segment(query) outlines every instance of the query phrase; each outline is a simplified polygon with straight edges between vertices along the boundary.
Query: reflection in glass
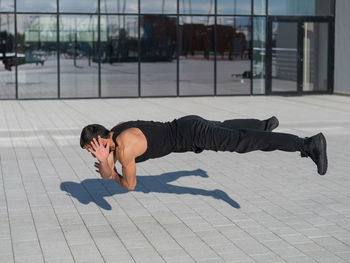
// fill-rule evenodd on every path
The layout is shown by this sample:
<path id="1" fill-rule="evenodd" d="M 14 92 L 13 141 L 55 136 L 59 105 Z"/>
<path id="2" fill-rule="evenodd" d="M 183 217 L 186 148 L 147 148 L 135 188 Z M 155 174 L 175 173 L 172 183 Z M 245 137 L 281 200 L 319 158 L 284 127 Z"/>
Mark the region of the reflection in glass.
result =
<path id="1" fill-rule="evenodd" d="M 319 91 L 321 90 L 326 91 L 328 88 L 328 23 L 324 23 L 304 22 L 304 29 L 303 52 L 304 55 L 303 60 L 303 91 Z"/>
<path id="2" fill-rule="evenodd" d="M 97 16 L 91 15 L 60 15 L 60 85 L 61 97 L 98 97 L 98 47 Z"/>
<path id="3" fill-rule="evenodd" d="M 100 7 L 101 13 L 122 13 L 120 14 L 129 13 L 138 13 L 138 0 L 100 0 Z"/>
<path id="4" fill-rule="evenodd" d="M 168 13 L 172 13 L 176 14 L 177 10 L 177 0 L 151 0 L 146 1 L 145 0 L 141 1 L 141 13 L 159 13 L 163 14 Z"/>
<path id="5" fill-rule="evenodd" d="M 0 14 L 0 98 L 15 98 L 15 60 L 15 38 L 14 19 L 14 15 L 10 14 Z"/>
<path id="6" fill-rule="evenodd" d="M 251 14 L 251 0 L 217 0 L 217 13 L 220 14 Z"/>
<path id="7" fill-rule="evenodd" d="M 1 11 L 6 12 L 13 12 L 14 10 L 14 0 L 1 0 L 0 3 L 0 13 Z"/>
<path id="8" fill-rule="evenodd" d="M 251 43 L 250 39 L 251 33 L 250 17 L 217 17 L 217 76 L 217 94 L 250 94 L 250 85 L 251 73 L 250 68 L 251 64 L 250 55 L 250 47 Z"/>
<path id="9" fill-rule="evenodd" d="M 254 14 L 257 15 L 266 15 L 266 0 L 254 0 Z"/>
<path id="10" fill-rule="evenodd" d="M 26 12 L 56 12 L 57 10 L 56 0 L 34 0 L 36 1 L 30 0 L 16 0 L 17 2 L 17 7 L 16 5 L 17 11 Z"/>
<path id="11" fill-rule="evenodd" d="M 138 96 L 138 20 L 137 16 L 111 15 L 101 16 L 101 74 L 101 96 L 106 97 Z"/>
<path id="12" fill-rule="evenodd" d="M 143 15 L 141 18 L 141 69 L 141 96 L 155 96 L 176 95 L 177 91 L 177 71 L 176 48 L 176 17 L 165 16 L 161 15 Z"/>
<path id="13" fill-rule="evenodd" d="M 180 17 L 179 26 L 179 32 L 180 40 L 179 38 L 180 52 L 180 71 L 179 73 L 180 95 L 210 95 L 214 94 L 214 17 L 201 17 L 189 16 L 187 17 Z"/>
<path id="14" fill-rule="evenodd" d="M 307 0 L 309 1 L 301 0 L 269 0 L 268 7 L 268 11 L 270 15 L 308 15 L 312 16 L 317 15 L 334 15 L 334 4 L 333 0 Z"/>
<path id="15" fill-rule="evenodd" d="M 48 98 L 57 97 L 57 27 L 56 29 L 57 17 L 54 15 L 17 15 L 17 34 L 18 48 L 17 52 L 18 78 L 18 94 L 19 98 Z"/>
<path id="16" fill-rule="evenodd" d="M 179 3 L 179 10 L 180 14 L 214 14 L 215 12 L 215 1 L 213 0 L 180 0 Z"/>
<path id="17" fill-rule="evenodd" d="M 75 1 L 69 0 L 59 0 L 59 6 L 60 12 L 78 12 L 97 13 L 98 11 L 98 0 L 73 0 Z"/>
<path id="18" fill-rule="evenodd" d="M 298 22 L 273 22 L 272 25 L 272 61 L 271 65 L 272 69 L 272 92 L 297 92 L 297 87 L 298 49 Z"/>
<path id="19" fill-rule="evenodd" d="M 263 17 L 255 17 L 253 20 L 253 26 L 254 30 L 253 35 L 253 62 L 252 60 L 253 66 L 253 94 L 265 94 L 265 57 L 266 51 L 265 53 L 266 39 L 266 19 Z"/>

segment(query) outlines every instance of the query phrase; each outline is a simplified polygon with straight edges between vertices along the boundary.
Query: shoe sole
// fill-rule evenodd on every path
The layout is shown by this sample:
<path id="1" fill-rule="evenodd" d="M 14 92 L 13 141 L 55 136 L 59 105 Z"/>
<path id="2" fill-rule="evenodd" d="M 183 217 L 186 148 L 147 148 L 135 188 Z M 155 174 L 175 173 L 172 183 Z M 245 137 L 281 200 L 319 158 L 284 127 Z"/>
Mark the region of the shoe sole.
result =
<path id="1" fill-rule="evenodd" d="M 321 132 L 318 136 L 319 138 L 319 145 L 320 157 L 318 161 L 317 168 L 318 166 L 318 172 L 320 175 L 324 175 L 327 171 L 328 166 L 327 151 L 327 146 L 325 137 Z"/>
<path id="2" fill-rule="evenodd" d="M 272 127 L 269 127 L 268 131 L 270 131 L 270 132 L 277 128 L 279 126 L 279 122 L 277 118 L 274 116 L 269 120 L 273 120 L 273 122 L 271 126 Z"/>

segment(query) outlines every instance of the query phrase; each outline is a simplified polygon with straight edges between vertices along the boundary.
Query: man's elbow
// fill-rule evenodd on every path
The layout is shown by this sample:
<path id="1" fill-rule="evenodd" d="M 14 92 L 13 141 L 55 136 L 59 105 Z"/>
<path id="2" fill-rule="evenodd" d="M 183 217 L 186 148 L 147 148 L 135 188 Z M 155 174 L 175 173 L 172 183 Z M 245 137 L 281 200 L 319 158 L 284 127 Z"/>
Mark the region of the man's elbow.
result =
<path id="1" fill-rule="evenodd" d="M 125 187 L 127 189 L 125 190 L 132 191 L 135 189 L 136 185 L 136 183 L 134 184 L 130 184 Z"/>

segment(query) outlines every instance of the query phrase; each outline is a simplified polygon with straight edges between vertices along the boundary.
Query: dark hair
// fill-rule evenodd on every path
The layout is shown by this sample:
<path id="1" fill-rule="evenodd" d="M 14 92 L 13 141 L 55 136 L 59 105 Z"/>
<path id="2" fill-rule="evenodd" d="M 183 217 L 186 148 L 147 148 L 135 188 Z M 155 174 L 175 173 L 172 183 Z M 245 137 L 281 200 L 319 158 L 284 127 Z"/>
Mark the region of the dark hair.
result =
<path id="1" fill-rule="evenodd" d="M 80 140 L 80 144 L 81 148 L 84 148 L 85 145 L 88 144 L 95 138 L 97 139 L 98 135 L 102 138 L 106 139 L 109 138 L 109 133 L 110 131 L 103 126 L 98 124 L 91 124 L 84 127 L 81 133 Z"/>

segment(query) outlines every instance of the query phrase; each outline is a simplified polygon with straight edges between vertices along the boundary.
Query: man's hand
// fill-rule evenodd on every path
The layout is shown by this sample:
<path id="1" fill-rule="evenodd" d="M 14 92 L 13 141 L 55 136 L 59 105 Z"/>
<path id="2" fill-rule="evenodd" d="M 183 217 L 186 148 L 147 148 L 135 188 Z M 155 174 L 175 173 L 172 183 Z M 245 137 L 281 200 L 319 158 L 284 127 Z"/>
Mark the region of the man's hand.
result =
<path id="1" fill-rule="evenodd" d="M 102 170 L 99 162 L 95 162 L 94 165 L 94 166 L 96 169 L 95 171 L 100 174 L 103 179 L 113 179 L 113 174 L 107 176 L 102 172 L 101 172 Z M 116 170 L 115 171 L 116 173 Z"/>
<path id="2" fill-rule="evenodd" d="M 96 158 L 101 162 L 105 162 L 107 159 L 109 154 L 110 144 L 108 139 L 106 146 L 106 147 L 103 146 L 101 137 L 99 135 L 98 137 L 98 142 L 94 137 L 93 139 L 90 143 L 93 149 L 89 148 L 88 150 L 92 153 L 92 155 Z"/>

